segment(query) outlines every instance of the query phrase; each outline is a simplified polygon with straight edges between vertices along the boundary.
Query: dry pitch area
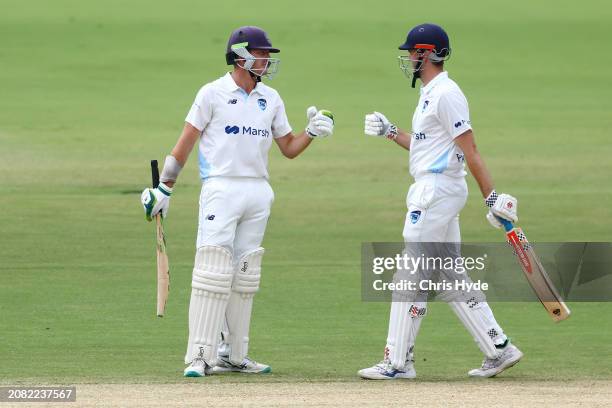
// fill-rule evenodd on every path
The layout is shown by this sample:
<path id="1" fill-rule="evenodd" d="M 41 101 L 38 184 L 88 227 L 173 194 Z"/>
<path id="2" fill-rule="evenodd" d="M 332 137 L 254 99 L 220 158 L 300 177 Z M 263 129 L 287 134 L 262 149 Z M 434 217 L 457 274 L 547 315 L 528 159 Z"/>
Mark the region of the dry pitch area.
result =
<path id="1" fill-rule="evenodd" d="M 240 383 L 162 384 L 88 384 L 77 385 L 77 403 L 48 404 L 40 403 L 34 406 L 124 407 L 247 406 L 407 406 L 509 407 L 562 407 L 571 406 L 600 407 L 609 406 L 612 396 L 612 381 L 532 382 L 502 382 L 498 380 L 475 381 L 450 383 L 438 382 L 372 382 L 368 381 L 337 383 Z M 11 406 L 24 407 L 25 404 L 0 404 L 0 407 Z"/>

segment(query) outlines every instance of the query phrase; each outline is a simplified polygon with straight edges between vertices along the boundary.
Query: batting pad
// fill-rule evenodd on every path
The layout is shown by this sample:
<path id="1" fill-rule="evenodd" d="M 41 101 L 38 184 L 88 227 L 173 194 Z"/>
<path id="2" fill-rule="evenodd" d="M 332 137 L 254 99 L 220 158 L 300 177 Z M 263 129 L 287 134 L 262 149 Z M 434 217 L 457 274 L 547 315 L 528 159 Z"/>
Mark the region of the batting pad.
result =
<path id="1" fill-rule="evenodd" d="M 495 346 L 496 342 L 498 344 L 502 343 L 506 340 L 506 336 L 494 317 L 491 309 L 487 302 L 482 302 L 470 299 L 466 302 L 450 302 L 448 303 L 462 323 L 472 336 L 480 349 L 487 358 L 498 358 L 501 352 Z"/>
<path id="2" fill-rule="evenodd" d="M 189 311 L 189 336 L 187 352 L 185 358 L 185 363 L 189 364 L 197 357 L 202 357 L 210 366 L 214 365 L 217 359 L 217 354 L 223 321 L 231 289 L 233 270 L 232 255 L 227 249 L 217 246 L 204 246 L 199 248 L 196 254 L 195 263 L 192 278 L 192 288 Z"/>
<path id="3" fill-rule="evenodd" d="M 391 302 L 389 328 L 385 353 L 386 357 L 390 360 L 393 367 L 399 370 L 406 365 L 407 360 L 412 360 L 412 354 L 415 342 L 422 320 L 426 313 L 427 302 Z"/>
<path id="4" fill-rule="evenodd" d="M 230 345 L 230 361 L 235 364 L 242 364 L 243 360 L 247 355 L 248 351 L 249 337 L 249 332 L 253 300 L 255 294 L 259 288 L 261 273 L 261 264 L 264 253 L 264 248 L 258 248 L 254 250 L 246 253 L 240 260 L 237 266 L 237 270 L 233 280 L 232 289 L 226 313 L 226 324 L 227 332 L 224 332 L 224 340 Z"/>

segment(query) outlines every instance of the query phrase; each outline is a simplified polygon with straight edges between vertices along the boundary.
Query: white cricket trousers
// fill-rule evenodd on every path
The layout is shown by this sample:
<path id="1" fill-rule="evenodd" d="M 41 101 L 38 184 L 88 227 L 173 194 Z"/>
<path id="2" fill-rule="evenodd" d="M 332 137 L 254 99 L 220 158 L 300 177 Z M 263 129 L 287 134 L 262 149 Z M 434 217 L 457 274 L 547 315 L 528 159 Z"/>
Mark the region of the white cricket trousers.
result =
<path id="1" fill-rule="evenodd" d="M 410 188 L 406 200 L 408 209 L 403 232 L 404 242 L 460 242 L 459 214 L 466 202 L 468 193 L 467 185 L 464 177 L 459 178 L 451 177 L 441 174 L 429 174 L 418 179 Z"/>
<path id="2" fill-rule="evenodd" d="M 240 363 L 248 350 L 248 337 L 254 292 L 259 288 L 260 267 L 262 252 L 258 256 L 254 255 L 262 243 L 274 196 L 267 179 L 260 178 L 215 177 L 206 179 L 203 183 L 200 198 L 196 261 L 192 278 L 192 288 L 189 311 L 189 336 L 185 362 L 190 363 L 198 356 L 202 358 L 210 365 L 214 365 L 217 358 L 222 331 L 225 333 L 223 344 L 230 350 L 228 341 L 235 344 L 235 350 L 231 351 L 230 358 L 235 358 Z M 238 270 L 239 260 L 244 260 L 243 256 L 250 257 L 243 269 Z M 215 247 L 223 247 L 230 252 L 223 256 L 224 250 L 210 250 Z M 208 256 L 200 256 L 201 247 Z M 252 262 L 250 269 L 246 265 Z"/>
<path id="3" fill-rule="evenodd" d="M 267 180 L 263 178 L 231 177 L 211 177 L 204 181 L 201 190 L 199 208 L 199 221 L 196 248 L 206 245 L 215 245 L 227 248 L 233 255 L 234 260 L 239 260 L 242 255 L 261 246 L 274 197 L 273 191 Z"/>
<path id="4" fill-rule="evenodd" d="M 403 232 L 404 242 L 409 243 L 445 242 L 456 243 L 461 242 L 459 223 L 459 214 L 466 202 L 468 191 L 465 177 L 457 178 L 441 174 L 428 174 L 418 179 L 410 188 L 406 200 L 408 209 Z M 391 302 L 389 325 L 385 355 L 395 368 L 400 368 L 413 358 L 413 350 L 422 319 L 427 313 L 427 302 L 417 298 L 404 300 Z M 448 304 L 469 332 L 484 355 L 489 358 L 496 358 L 500 352 L 497 346 L 505 343 L 507 338 L 495 319 L 483 293 L 480 297 L 463 301 L 449 301 Z"/>

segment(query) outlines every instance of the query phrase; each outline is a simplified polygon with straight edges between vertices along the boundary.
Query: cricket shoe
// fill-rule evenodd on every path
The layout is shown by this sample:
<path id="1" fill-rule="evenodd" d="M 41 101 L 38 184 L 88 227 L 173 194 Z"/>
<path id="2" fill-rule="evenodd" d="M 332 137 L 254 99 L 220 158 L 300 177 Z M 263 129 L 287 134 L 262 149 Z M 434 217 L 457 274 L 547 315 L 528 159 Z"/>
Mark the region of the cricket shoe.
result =
<path id="1" fill-rule="evenodd" d="M 203 377 L 211 373 L 211 367 L 205 362 L 203 358 L 197 357 L 191 363 L 184 371 L 184 377 Z"/>
<path id="2" fill-rule="evenodd" d="M 371 367 L 363 369 L 358 371 L 358 374 L 361 378 L 375 380 L 411 379 L 416 378 L 416 373 L 413 361 L 406 361 L 406 364 L 400 369 L 393 368 L 390 360 L 386 359 Z"/>
<path id="3" fill-rule="evenodd" d="M 212 372 L 217 373 L 235 372 L 256 374 L 261 373 L 269 373 L 272 371 L 269 365 L 262 364 L 255 361 L 247 357 L 244 358 L 242 364 L 235 364 L 230 361 L 229 355 L 225 355 L 219 354 L 218 359 L 217 365 L 213 367 Z"/>
<path id="4" fill-rule="evenodd" d="M 510 343 L 503 350 L 501 355 L 495 359 L 485 358 L 480 368 L 474 369 L 469 371 L 468 374 L 471 377 L 482 377 L 486 378 L 493 377 L 518 363 L 523 356 L 523 354 L 517 347 Z"/>

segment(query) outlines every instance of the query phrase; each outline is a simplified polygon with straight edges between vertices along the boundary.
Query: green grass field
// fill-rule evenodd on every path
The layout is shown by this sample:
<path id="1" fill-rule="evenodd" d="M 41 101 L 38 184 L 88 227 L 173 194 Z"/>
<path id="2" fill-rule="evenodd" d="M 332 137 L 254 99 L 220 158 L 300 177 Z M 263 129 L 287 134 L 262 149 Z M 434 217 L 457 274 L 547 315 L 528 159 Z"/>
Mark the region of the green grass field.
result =
<path id="1" fill-rule="evenodd" d="M 179 179 L 166 224 L 172 279 L 167 318 L 155 318 L 154 226 L 144 220 L 139 192 L 150 183 L 149 159 L 161 159 L 172 149 L 197 89 L 225 72 L 224 47 L 230 31 L 241 24 L 263 25 L 281 51 L 282 69 L 271 83 L 283 96 L 294 130 L 305 127 L 305 108 L 312 104 L 334 111 L 337 130 L 332 138 L 315 142 L 298 160 L 285 160 L 273 146 L 269 162 L 276 199 L 266 235 L 262 289 L 256 298 L 251 337 L 251 356 L 273 366 L 274 373 L 265 377 L 213 377 L 204 381 L 356 381 L 356 370 L 375 363 L 383 353 L 389 305 L 360 301 L 360 244 L 365 241 L 400 241 L 409 179 L 407 153 L 388 142 L 363 136 L 363 114 L 378 109 L 407 129 L 418 96 L 396 65 L 397 48 L 411 26 L 428 20 L 447 28 L 454 52 L 446 68 L 468 96 L 477 141 L 499 189 L 519 197 L 521 222 L 532 241 L 610 241 L 612 154 L 609 131 L 612 127 L 612 55 L 605 50 L 611 39 L 612 6 L 602 0 L 561 5 L 556 1 L 466 2 L 443 1 L 421 6 L 405 1 L 282 1 L 229 3 L 179 0 L 167 3 L 138 0 L 129 2 L 35 1 L 3 0 L 0 20 L 0 200 L 3 216 L 0 231 L 0 383 L 182 382 L 183 357 L 187 335 L 187 314 L 199 192 L 197 161 L 193 156 Z M 527 356 L 501 380 L 612 379 L 611 304 L 573 303 L 571 320 L 554 325 L 539 304 L 494 304 L 498 320 Z M 459 381 L 482 360 L 478 348 L 445 304 L 432 304 L 417 341 L 417 370 L 422 381 Z M 488 226 L 477 187 L 470 178 L 471 197 L 461 216 L 464 241 L 498 241 L 502 235 Z"/>

